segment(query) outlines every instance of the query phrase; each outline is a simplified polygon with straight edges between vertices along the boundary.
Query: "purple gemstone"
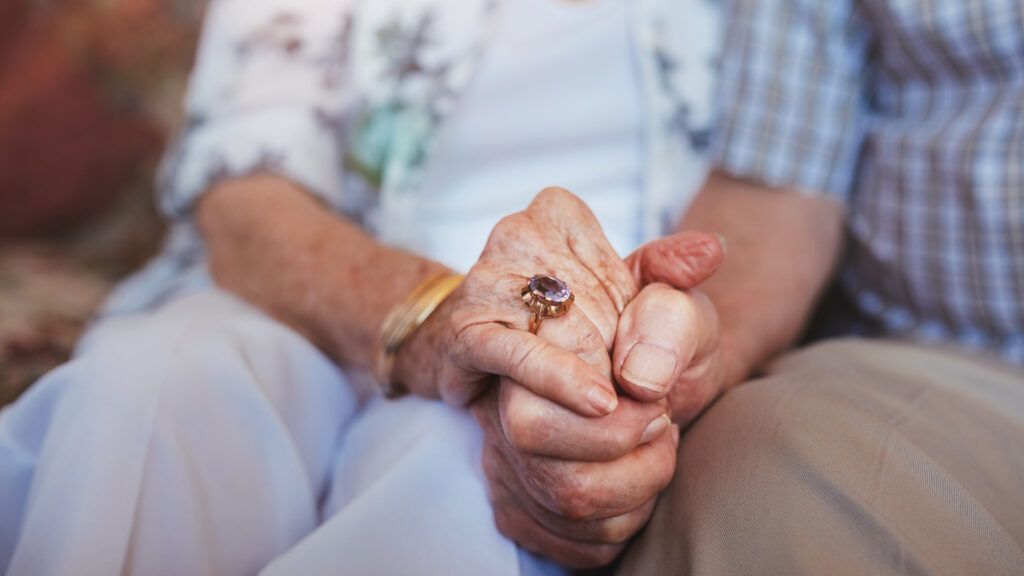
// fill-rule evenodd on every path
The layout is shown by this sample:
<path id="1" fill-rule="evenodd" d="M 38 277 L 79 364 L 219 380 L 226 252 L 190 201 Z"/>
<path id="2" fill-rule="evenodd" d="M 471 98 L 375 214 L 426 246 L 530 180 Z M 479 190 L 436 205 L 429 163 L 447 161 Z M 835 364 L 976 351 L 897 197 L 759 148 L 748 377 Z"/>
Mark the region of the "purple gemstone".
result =
<path id="1" fill-rule="evenodd" d="M 562 303 L 567 301 L 571 297 L 571 292 L 567 284 L 551 276 L 535 276 L 530 279 L 529 288 L 534 295 L 547 301 L 553 303 Z"/>

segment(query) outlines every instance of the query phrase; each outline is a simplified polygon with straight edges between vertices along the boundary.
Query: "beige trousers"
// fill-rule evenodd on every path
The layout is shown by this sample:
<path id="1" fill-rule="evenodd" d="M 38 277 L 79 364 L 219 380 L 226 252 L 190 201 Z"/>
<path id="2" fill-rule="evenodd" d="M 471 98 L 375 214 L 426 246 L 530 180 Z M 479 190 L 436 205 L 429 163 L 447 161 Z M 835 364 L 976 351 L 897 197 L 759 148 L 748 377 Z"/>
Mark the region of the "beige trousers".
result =
<path id="1" fill-rule="evenodd" d="M 885 575 L 889 574 L 1024 575 L 1024 373 L 993 362 L 968 358 L 949 351 L 895 343 L 842 340 L 820 344 L 787 356 L 771 366 L 765 377 L 737 388 L 719 401 L 683 435 L 676 479 L 663 496 L 650 524 L 630 549 L 617 572 L 623 575 Z"/>

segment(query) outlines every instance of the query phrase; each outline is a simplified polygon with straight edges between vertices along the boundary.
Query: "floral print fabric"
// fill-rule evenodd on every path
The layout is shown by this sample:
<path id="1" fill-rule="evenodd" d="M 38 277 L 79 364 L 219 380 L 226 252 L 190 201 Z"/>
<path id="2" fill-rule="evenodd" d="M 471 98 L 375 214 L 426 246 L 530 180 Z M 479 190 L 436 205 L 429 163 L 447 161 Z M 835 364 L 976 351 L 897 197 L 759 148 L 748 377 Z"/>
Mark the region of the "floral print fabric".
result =
<path id="1" fill-rule="evenodd" d="M 497 2 L 510 0 L 213 0 L 210 5 L 186 104 L 189 120 L 166 156 L 160 180 L 159 203 L 165 216 L 179 222 L 162 259 L 150 267 L 162 271 L 141 274 L 125 292 L 136 309 L 159 299 L 160 293 L 202 258 L 202 248 L 187 222 L 190 209 L 199 196 L 223 179 L 259 171 L 275 172 L 305 187 L 333 209 L 356 220 L 383 241 L 404 247 L 415 247 L 418 186 L 430 159 L 439 125 L 458 107 L 458 100 L 485 49 Z M 635 0 L 633 36 L 641 72 L 645 110 L 645 169 L 643 229 L 648 238 L 664 233 L 679 216 L 706 175 L 706 150 L 712 127 L 715 65 L 719 41 L 718 6 L 713 0 Z M 110 309 L 125 308 L 115 300 Z"/>

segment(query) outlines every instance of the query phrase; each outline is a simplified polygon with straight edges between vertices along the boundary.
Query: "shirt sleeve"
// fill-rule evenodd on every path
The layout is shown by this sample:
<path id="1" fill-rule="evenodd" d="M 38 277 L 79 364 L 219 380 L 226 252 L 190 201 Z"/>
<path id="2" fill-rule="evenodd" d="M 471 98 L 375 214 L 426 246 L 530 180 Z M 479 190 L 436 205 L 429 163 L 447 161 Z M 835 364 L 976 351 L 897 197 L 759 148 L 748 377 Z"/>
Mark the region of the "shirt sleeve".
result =
<path id="1" fill-rule="evenodd" d="M 712 150 L 712 161 L 718 169 L 733 176 L 770 186 L 795 188 L 809 194 L 829 193 L 843 199 L 851 192 L 864 136 L 864 121 L 867 97 L 866 64 L 869 36 L 866 23 L 851 0 L 729 0 L 725 3 L 727 27 L 721 65 L 717 118 L 718 126 Z"/>
<path id="2" fill-rule="evenodd" d="M 350 27 L 349 1 L 342 0 L 213 0 L 209 6 L 187 95 L 185 125 L 165 155 L 158 184 L 158 203 L 163 214 L 170 219 L 186 218 L 197 199 L 219 181 L 260 171 L 272 172 L 296 182 L 332 206 L 341 206 L 341 120 L 345 102 L 341 84 Z"/>

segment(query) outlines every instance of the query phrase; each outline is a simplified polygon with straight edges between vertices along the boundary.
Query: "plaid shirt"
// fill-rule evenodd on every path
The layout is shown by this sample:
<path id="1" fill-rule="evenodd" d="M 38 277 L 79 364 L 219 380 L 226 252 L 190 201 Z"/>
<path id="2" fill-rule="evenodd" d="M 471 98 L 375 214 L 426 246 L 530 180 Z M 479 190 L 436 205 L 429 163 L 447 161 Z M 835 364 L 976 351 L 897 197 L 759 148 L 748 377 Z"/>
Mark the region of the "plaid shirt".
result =
<path id="1" fill-rule="evenodd" d="M 953 342 L 1024 363 L 1024 0 L 729 0 L 722 84 L 721 131 L 714 158 L 723 171 L 766 184 L 840 196 L 848 206 L 849 243 L 841 274 L 841 286 L 860 314 L 879 334 L 929 342 Z"/>

